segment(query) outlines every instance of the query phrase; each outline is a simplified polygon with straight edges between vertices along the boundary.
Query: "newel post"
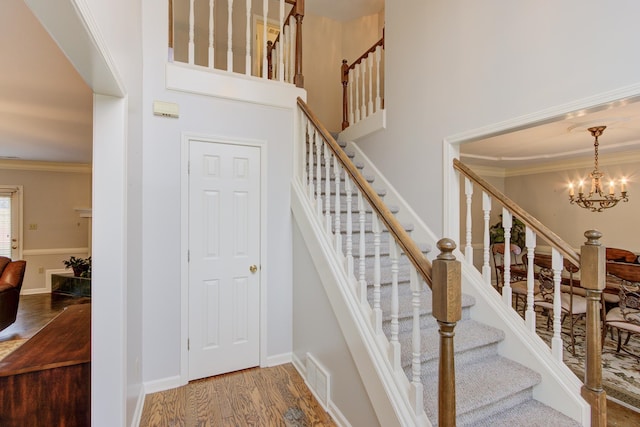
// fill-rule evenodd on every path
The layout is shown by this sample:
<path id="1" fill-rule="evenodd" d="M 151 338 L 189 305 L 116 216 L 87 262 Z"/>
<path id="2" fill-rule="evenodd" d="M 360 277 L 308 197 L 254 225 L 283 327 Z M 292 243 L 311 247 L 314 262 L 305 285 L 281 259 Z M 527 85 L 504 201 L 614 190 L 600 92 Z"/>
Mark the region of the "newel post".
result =
<path id="1" fill-rule="evenodd" d="M 456 247 L 454 240 L 445 238 L 438 241 L 437 245 L 441 252 L 433 262 L 432 274 L 433 278 L 432 288 L 433 308 L 433 315 L 439 323 L 440 345 L 438 398 L 438 426 L 448 427 L 456 425 L 455 392 L 454 331 L 456 324 L 461 318 L 461 264 L 452 253 Z"/>
<path id="2" fill-rule="evenodd" d="M 296 22 L 296 35 L 295 58 L 295 68 L 294 83 L 297 87 L 302 88 L 304 87 L 304 77 L 302 73 L 302 25 L 305 9 L 304 0 L 297 0 L 294 6 L 295 10 L 294 14 Z"/>
<path id="3" fill-rule="evenodd" d="M 349 78 L 348 77 L 349 67 L 346 59 L 343 59 L 341 67 L 341 80 L 343 88 L 343 113 L 342 130 L 346 129 L 349 125 L 348 116 L 348 82 Z"/>
<path id="4" fill-rule="evenodd" d="M 600 240 L 602 233 L 596 230 L 589 230 L 584 233 L 587 240 L 581 248 L 581 286 L 586 289 L 587 306 L 586 323 L 586 351 L 584 384 L 581 390 L 581 395 L 591 406 L 591 427 L 606 427 L 607 423 L 606 402 L 606 394 L 602 387 L 602 366 L 601 357 L 602 351 L 601 342 L 602 324 L 599 304 L 604 302 L 602 298 L 602 292 L 605 287 L 605 277 L 606 271 L 605 258 L 606 248 L 601 244 Z"/>

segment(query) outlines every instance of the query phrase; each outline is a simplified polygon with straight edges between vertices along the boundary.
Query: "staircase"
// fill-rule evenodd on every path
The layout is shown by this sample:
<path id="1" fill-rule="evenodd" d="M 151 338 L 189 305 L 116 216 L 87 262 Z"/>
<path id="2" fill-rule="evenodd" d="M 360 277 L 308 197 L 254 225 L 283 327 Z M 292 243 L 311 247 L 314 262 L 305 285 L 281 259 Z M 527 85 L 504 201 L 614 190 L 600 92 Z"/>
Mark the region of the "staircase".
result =
<path id="1" fill-rule="evenodd" d="M 463 426 L 579 426 L 578 422 L 539 402 L 533 398 L 533 389 L 542 379 L 537 372 L 498 354 L 498 345 L 505 337 L 504 332 L 471 319 L 471 309 L 475 303 L 474 297 L 462 295 L 463 315 L 455 330 L 456 398 L 457 424 Z M 431 313 L 431 291 L 426 285 L 422 292 L 420 321 L 422 338 L 421 363 L 421 377 L 424 388 L 424 407 L 427 417 L 433 425 L 437 425 L 438 415 L 438 346 L 439 336 L 438 325 Z M 411 263 L 402 254 L 397 263 L 398 300 L 399 304 L 398 325 L 398 339 L 401 345 L 401 366 L 411 380 L 412 298 L 409 280 Z M 387 314 L 383 317 L 382 330 L 391 342 L 392 324 L 391 312 L 393 268 L 387 232 L 382 232 L 379 242 L 380 264 L 380 296 L 381 312 Z M 367 299 L 373 308 L 374 302 L 373 270 L 374 266 L 375 238 L 372 229 L 372 210 L 367 207 L 365 219 L 365 257 L 367 289 Z M 340 200 L 339 215 L 343 252 L 346 252 L 347 206 L 343 180 Z M 359 215 L 352 215 L 353 242 L 359 241 Z M 364 175 L 380 197 L 385 197 L 386 189 L 377 188 L 373 177 Z M 326 180 L 315 178 L 315 185 L 320 185 L 322 197 L 326 198 Z M 346 148 L 347 144 L 343 142 L 339 144 L 349 158 L 354 159 L 354 153 Z M 335 199 L 335 182 L 330 182 L 330 201 Z M 427 244 L 418 244 L 426 255 L 430 249 Z M 353 162 L 362 173 L 364 165 L 360 162 Z M 414 228 L 410 223 L 403 226 L 409 233 Z M 399 208 L 390 206 L 391 213 L 397 214 Z M 329 211 L 335 215 L 336 207 L 332 203 Z"/>

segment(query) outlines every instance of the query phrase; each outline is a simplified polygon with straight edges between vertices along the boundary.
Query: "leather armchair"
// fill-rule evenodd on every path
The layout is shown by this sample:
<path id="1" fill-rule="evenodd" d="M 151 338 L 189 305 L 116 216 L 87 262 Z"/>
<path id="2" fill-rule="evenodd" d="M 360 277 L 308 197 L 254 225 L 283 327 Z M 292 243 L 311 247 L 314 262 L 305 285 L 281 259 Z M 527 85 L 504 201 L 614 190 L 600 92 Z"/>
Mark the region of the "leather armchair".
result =
<path id="1" fill-rule="evenodd" d="M 8 258 L 0 256 L 0 330 L 3 330 L 15 322 L 17 314 L 20 292 L 22 285 L 26 267 L 26 261 L 22 260 L 16 261 L 12 261 Z"/>

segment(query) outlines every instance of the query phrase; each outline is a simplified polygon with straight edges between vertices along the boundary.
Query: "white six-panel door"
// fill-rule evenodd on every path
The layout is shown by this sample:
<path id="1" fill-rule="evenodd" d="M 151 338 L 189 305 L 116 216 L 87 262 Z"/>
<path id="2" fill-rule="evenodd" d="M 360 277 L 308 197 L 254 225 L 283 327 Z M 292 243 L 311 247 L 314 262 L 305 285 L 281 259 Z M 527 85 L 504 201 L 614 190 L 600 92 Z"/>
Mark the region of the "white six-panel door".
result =
<path id="1" fill-rule="evenodd" d="M 260 241 L 260 147 L 191 140 L 189 146 L 189 380 L 206 377 L 259 365 Z"/>

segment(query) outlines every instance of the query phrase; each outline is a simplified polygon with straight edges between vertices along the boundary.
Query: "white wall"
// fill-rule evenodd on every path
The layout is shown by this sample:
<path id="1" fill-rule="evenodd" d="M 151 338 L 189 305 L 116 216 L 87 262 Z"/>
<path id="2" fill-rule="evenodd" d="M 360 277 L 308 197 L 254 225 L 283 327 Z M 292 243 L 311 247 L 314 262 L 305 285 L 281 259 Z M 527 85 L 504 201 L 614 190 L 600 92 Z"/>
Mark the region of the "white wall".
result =
<path id="1" fill-rule="evenodd" d="M 293 234 L 294 262 L 293 280 L 294 278 L 293 307 L 295 322 L 293 326 L 293 350 L 296 357 L 305 364 L 309 352 L 330 374 L 330 399 L 352 426 L 377 426 L 379 423 L 360 377 L 356 366 L 332 309 L 326 293 L 297 224 L 294 224 Z"/>
<path id="2" fill-rule="evenodd" d="M 270 107 L 166 89 L 165 79 L 167 26 L 166 4 L 149 1 L 144 3 L 144 109 L 142 113 L 144 126 L 143 195 L 144 222 L 142 226 L 144 317 L 143 350 L 144 381 L 149 382 L 169 381 L 181 375 L 182 336 L 181 331 L 181 225 L 181 146 L 183 134 L 190 133 L 232 139 L 250 139 L 264 141 L 267 158 L 267 200 L 261 201 L 267 205 L 267 255 L 262 284 L 267 293 L 266 334 L 266 358 L 290 353 L 292 344 L 291 233 L 290 192 L 289 188 L 292 171 L 293 108 Z M 180 109 L 180 118 L 176 119 L 153 116 L 151 107 L 154 100 L 176 102 Z"/>
<path id="3" fill-rule="evenodd" d="M 506 0 L 429 2 L 420 0 L 386 3 L 386 87 L 387 130 L 369 137 L 359 145 L 437 234 L 442 234 L 443 167 L 442 142 L 447 137 L 637 83 L 640 69 L 640 60 L 630 54 L 640 33 L 634 19 L 640 11 L 640 4 L 631 0 L 617 1 L 615 7 L 595 0 L 541 1 L 510 2 Z"/>

